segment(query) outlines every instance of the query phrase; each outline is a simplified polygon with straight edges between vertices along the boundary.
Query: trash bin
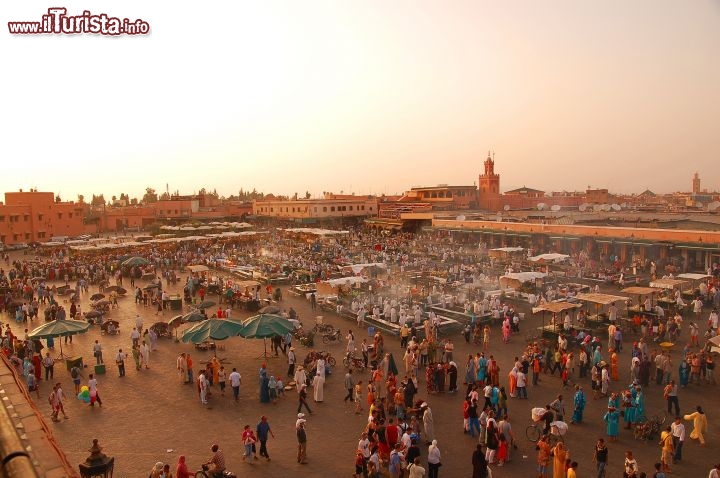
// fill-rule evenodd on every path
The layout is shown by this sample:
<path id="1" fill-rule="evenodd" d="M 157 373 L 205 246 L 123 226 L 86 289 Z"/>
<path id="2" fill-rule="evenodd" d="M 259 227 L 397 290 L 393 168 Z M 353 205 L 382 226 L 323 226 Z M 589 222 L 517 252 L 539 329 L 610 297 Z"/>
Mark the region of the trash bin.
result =
<path id="1" fill-rule="evenodd" d="M 95 374 L 97 375 L 101 375 L 106 373 L 106 371 L 105 364 L 96 364 L 95 367 Z"/>
<path id="2" fill-rule="evenodd" d="M 373 337 L 375 334 L 375 327 L 371 326 L 369 327 L 368 328 L 368 335 L 369 337 Z"/>
<path id="3" fill-rule="evenodd" d="M 73 367 L 78 366 L 81 370 L 83 367 L 83 360 L 82 356 L 74 356 L 66 358 L 66 367 L 69 372 Z"/>

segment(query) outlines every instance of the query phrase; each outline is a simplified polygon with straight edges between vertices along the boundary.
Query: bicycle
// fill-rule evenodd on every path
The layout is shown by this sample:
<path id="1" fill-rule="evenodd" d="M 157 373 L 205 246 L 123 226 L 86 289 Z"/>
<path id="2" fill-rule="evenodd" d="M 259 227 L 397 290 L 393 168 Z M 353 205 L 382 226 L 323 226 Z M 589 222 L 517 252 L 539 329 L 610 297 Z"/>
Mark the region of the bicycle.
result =
<path id="1" fill-rule="evenodd" d="M 544 434 L 544 424 L 538 423 L 533 423 L 526 428 L 526 438 L 533 443 L 537 443 Z M 563 436 L 560 432 L 556 426 L 552 426 L 549 434 L 548 435 L 548 443 L 552 449 L 558 442 L 564 442 Z"/>
<path id="2" fill-rule="evenodd" d="M 667 414 L 663 413 L 659 415 L 654 415 L 649 419 L 646 417 L 640 417 L 634 428 L 634 438 L 638 440 L 648 441 L 659 435 L 667 419 Z"/>

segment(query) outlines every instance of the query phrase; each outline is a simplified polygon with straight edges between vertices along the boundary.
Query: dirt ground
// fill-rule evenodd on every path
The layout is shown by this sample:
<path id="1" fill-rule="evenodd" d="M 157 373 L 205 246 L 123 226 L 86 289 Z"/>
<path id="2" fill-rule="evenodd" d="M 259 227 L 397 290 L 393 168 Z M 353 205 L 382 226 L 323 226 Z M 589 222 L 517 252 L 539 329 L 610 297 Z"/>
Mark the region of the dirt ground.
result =
<path id="1" fill-rule="evenodd" d="M 103 346 L 108 373 L 98 376 L 103 407 L 91 407 L 74 398 L 72 380 L 63 363 L 56 364 L 55 379 L 62 382 L 69 397 L 66 409 L 70 418 L 53 425 L 56 436 L 72 463 L 81 463 L 86 457 L 93 438 L 98 438 L 105 453 L 115 457 L 115 478 L 145 478 L 156 461 L 170 463 L 173 470 L 180 454 L 185 454 L 192 470 L 209 457 L 211 443 L 218 443 L 225 452 L 228 468 L 241 476 L 251 472 L 255 476 L 281 476 L 285 474 L 324 474 L 328 476 L 350 476 L 354 470 L 354 457 L 358 439 L 367 417 L 354 414 L 352 406 L 344 404 L 343 369 L 338 366 L 325 383 L 325 403 L 309 402 L 315 413 L 307 417 L 308 465 L 300 465 L 295 460 L 296 440 L 294 429 L 297 401 L 294 389 L 276 403 L 261 404 L 258 397 L 258 371 L 263 360 L 257 358 L 263 351 L 263 341 L 233 338 L 220 343 L 223 349 L 216 352 L 228 371 L 236 366 L 243 376 L 239 403 L 234 403 L 228 390 L 223 397 L 215 385 L 207 407 L 201 404 L 194 386 L 181 384 L 176 373 L 176 358 L 180 352 L 191 352 L 196 364 L 209 360 L 214 353 L 197 351 L 190 345 L 163 338 L 151 356 L 149 370 L 136 371 L 131 358 L 127 363 L 127 375 L 120 379 L 113 358 L 119 348 L 130 351 L 130 335 L 136 314 L 140 314 L 146 326 L 171 319 L 176 313 L 168 311 L 157 317 L 154 309 L 138 306 L 130 296 L 120 300 L 120 307 L 110 313 L 108 317 L 120 321 L 120 336 L 102 336 L 97 326 L 62 347 L 67 355 L 82 355 L 85 366 L 83 384 L 93 369 L 92 345 L 97 338 Z M 426 398 L 433 411 L 438 444 L 442 454 L 441 476 L 455 477 L 470 476 L 475 440 L 462 433 L 462 393 L 426 395 L 423 378 L 417 398 Z M 525 438 L 525 429 L 530 421 L 530 408 L 547 404 L 559 393 L 564 393 L 568 402 L 572 399 L 571 389 L 562 389 L 559 378 L 544 375 L 538 387 L 529 386 L 529 401 L 509 400 L 510 417 L 519 448 L 505 467 L 493 469 L 493 477 L 533 476 L 535 468 L 535 446 Z M 682 464 L 674 466 L 675 476 L 705 476 L 716 456 L 706 452 L 713 449 L 718 436 L 713 423 L 718 401 L 715 388 L 692 386 L 679 392 L 683 413 L 689 413 L 699 403 L 707 410 L 710 423 L 707 449 L 688 439 L 685 445 Z M 602 419 L 606 405 L 606 399 L 594 400 L 589 395 L 584 424 L 572 427 L 566 436 L 572 458 L 580 463 L 578 476 L 593 476 L 592 449 L 597 438 L 606 436 Z M 610 444 L 608 476 L 621 476 L 624 450 L 633 449 L 642 471 L 649 472 L 660 455 L 657 443 L 640 443 L 622 429 L 619 442 Z M 268 444 L 271 461 L 242 462 L 240 437 L 244 424 L 255 426 L 261 415 L 267 415 L 275 436 Z M 508 367 L 524 345 L 524 331 L 539 324 L 540 319 L 528 313 L 520 334 L 505 345 L 500 342 L 500 329 L 493 329 L 491 351 L 500 362 L 502 383 L 507 386 Z M 311 309 L 308 302 L 286 293 L 281 308 L 295 307 L 306 326 L 312 326 L 315 315 L 323 315 L 326 322 L 344 330 L 354 329 L 358 344 L 368 331 L 359 331 L 353 321 Z M 454 330 L 455 359 L 460 368 L 459 379 L 463 376 L 465 357 L 479 349 L 464 342 L 458 330 Z M 666 408 L 659 387 L 651 385 L 647 399 L 647 414 L 651 415 Z M 287 368 L 285 356 L 266 360 L 270 375 L 285 375 Z M 620 354 L 621 383 L 612 388 L 628 383 L 629 347 Z M 393 352 L 400 368 L 402 355 L 398 337 L 387 337 L 386 348 Z M 39 406 L 50 416 L 48 401 L 49 385 L 43 381 Z M 345 342 L 325 347 L 341 362 Z M 81 298 L 82 310 L 89 310 L 89 296 L 97 291 L 96 287 Z M 251 313 L 234 311 L 233 318 L 247 318 Z M 300 360 L 308 351 L 295 343 Z M 367 376 L 355 375 L 359 379 L 367 383 Z M 693 426 L 686 422 L 688 436 Z M 60 353 L 57 339 L 54 354 Z M 427 448 L 423 447 L 423 457 L 427 457 Z"/>

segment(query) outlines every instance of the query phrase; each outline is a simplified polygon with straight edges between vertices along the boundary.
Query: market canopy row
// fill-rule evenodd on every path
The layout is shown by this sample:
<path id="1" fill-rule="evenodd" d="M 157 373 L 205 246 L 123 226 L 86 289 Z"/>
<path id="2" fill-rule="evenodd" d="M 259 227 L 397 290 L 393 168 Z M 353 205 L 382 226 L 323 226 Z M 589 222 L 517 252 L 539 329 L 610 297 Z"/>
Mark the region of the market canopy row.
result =
<path id="1" fill-rule="evenodd" d="M 618 302 L 624 303 L 627 299 L 626 297 L 613 295 L 609 294 L 595 293 L 582 293 L 575 296 L 577 300 L 599 304 L 603 305 L 607 305 L 612 304 Z"/>

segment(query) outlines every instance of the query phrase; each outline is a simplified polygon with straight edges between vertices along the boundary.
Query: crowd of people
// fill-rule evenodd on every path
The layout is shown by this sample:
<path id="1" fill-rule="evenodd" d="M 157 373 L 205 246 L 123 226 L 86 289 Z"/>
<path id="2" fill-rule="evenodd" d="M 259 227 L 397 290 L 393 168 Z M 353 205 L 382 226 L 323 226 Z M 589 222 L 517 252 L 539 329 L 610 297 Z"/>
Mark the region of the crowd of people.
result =
<path id="1" fill-rule="evenodd" d="M 371 287 L 341 294 L 339 312 L 350 311 L 362 328 L 371 319 L 397 324 L 400 355 L 393 355 L 386 334 L 377 331 L 358 345 L 352 332 L 346 334 L 346 353 L 362 353 L 363 371 L 344 371 L 345 400 L 357 414 L 369 413 L 360 433 L 354 463 L 356 476 L 438 476 L 442 465 L 442 444 L 436 437 L 432 396 L 461 390 L 462 432 L 479 445 L 467 462 L 476 477 L 487 477 L 493 466 L 511 466 L 517 444 L 510 417 L 515 400 L 533 400 L 532 388 L 553 379 L 563 392 L 542 408 L 543 433 L 537 443 L 538 476 L 546 476 L 552 464 L 554 478 L 574 476 L 579 464 L 571 460 L 569 447 L 561 441 L 550 447 L 553 423 L 568 421 L 571 426 L 586 423 L 585 407 L 603 408 L 602 419 L 594 423 L 612 445 L 621 433 L 647 420 L 646 393 L 662 393 L 673 419 L 663 444 L 662 472 L 668 472 L 673 460 L 681 463 L 684 434 L 679 425 L 692 422 L 693 430 L 688 436 L 704 444 L 707 421 L 701 405 L 680 407 L 683 387 L 714 384 L 714 355 L 700 336 L 710 340 L 717 332 L 717 314 L 711 305 L 717 293 L 711 286 L 704 295 L 709 304 L 680 310 L 657 324 L 640 319 L 638 339 L 623 353 L 623 341 L 631 335 L 610 319 L 607 347 L 598 337 L 561 334 L 556 342 L 511 340 L 521 325 L 518 304 L 499 296 L 487 296 L 475 289 L 461 290 L 451 285 L 467 278 L 495 284 L 491 266 L 481 250 L 428 236 L 410 235 L 381 236 L 354 232 L 350 237 L 319 247 L 284 237 L 258 255 L 258 244 L 243 242 L 210 249 L 186 245 L 154 245 L 143 251 L 150 264 L 147 270 L 171 282 L 177 269 L 196 263 L 219 268 L 229 260 L 238 263 L 252 261 L 267 276 L 291 269 L 290 280 L 299 280 L 301 268 L 315 281 L 337 275 L 338 265 L 349 261 L 386 263 L 390 273 L 370 281 Z M 58 281 L 76 285 L 70 300 L 70 318 L 81 314 L 74 298 L 88 293 L 89 286 L 113 280 L 120 284 L 124 273 L 116 255 L 69 255 L 62 249 L 37 260 L 16 261 L 0 272 L 5 311 L 18 323 L 4 327 L 2 348 L 21 370 L 30 390 L 39 394 L 38 382 L 52 380 L 52 364 L 42 356 L 43 343 L 15 336 L 14 328 L 33 328 L 41 309 L 50 310 L 48 319 L 64 317 L 65 307 L 59 303 Z M 302 363 L 296 357 L 291 337 L 279 337 L 277 348 L 287 355 L 289 370 L 271 370 L 263 363 L 258 372 L 258 401 L 266 403 L 285 399 L 287 384 L 297 395 L 298 463 L 307 463 L 307 423 L 303 411 L 312 414 L 313 404 L 325 402 L 324 386 L 332 371 L 321 356 Z M 176 363 L 179 380 L 196 388 L 199 404 L 207 404 L 230 383 L 233 400 L 238 401 L 242 379 L 235 367 L 229 372 L 216 357 L 199 368 L 189 353 L 180 353 Z M 154 331 L 137 322 L 130 336 L 132 345 L 112 353 L 119 377 L 125 376 L 125 361 L 132 357 L 138 372 L 151 367 L 150 355 L 157 339 Z M 430 305 L 465 313 L 470 319 L 463 333 L 467 345 L 478 349 L 462 361 L 455 357 L 453 338 L 444 332 Z M 244 459 L 269 458 L 265 442 L 271 430 L 260 421 L 256 427 L 246 425 L 242 433 Z M 409 284 L 404 275 L 408 270 L 436 270 L 441 263 L 447 283 Z M 678 365 L 659 345 L 664 338 L 685 342 Z M 51 401 L 54 421 L 64 414 L 62 386 L 54 386 Z M 161 286 L 140 295 L 139 305 L 151 305 L 153 297 L 164 307 L 167 301 Z M 608 446 L 600 439 L 594 453 L 599 474 L 607 462 Z M 208 291 L 195 275 L 185 284 L 190 294 L 204 298 Z M 495 349 L 523 345 L 514 361 L 503 363 Z M 96 379 L 88 378 L 89 405 L 102 404 Z M 219 298 L 234 297 L 232 279 L 217 282 Z M 630 453 L 626 460 L 626 476 L 639 477 L 640 468 Z M 213 315 L 226 318 L 232 314 L 234 300 Z M 260 289 L 234 291 L 260 299 Z M 225 466 L 214 449 L 215 470 Z M 540 302 L 552 300 L 553 294 L 538 293 Z M 155 476 L 169 477 L 165 463 Z M 72 376 L 78 394 L 83 378 Z M 102 364 L 102 347 L 92 352 Z M 131 278 L 144 270 L 125 270 Z M 701 314 L 711 308 L 707 322 Z M 176 476 L 183 476 L 178 462 Z M 278 298 L 267 290 L 270 301 Z M 397 370 L 396 358 L 404 371 Z"/>

